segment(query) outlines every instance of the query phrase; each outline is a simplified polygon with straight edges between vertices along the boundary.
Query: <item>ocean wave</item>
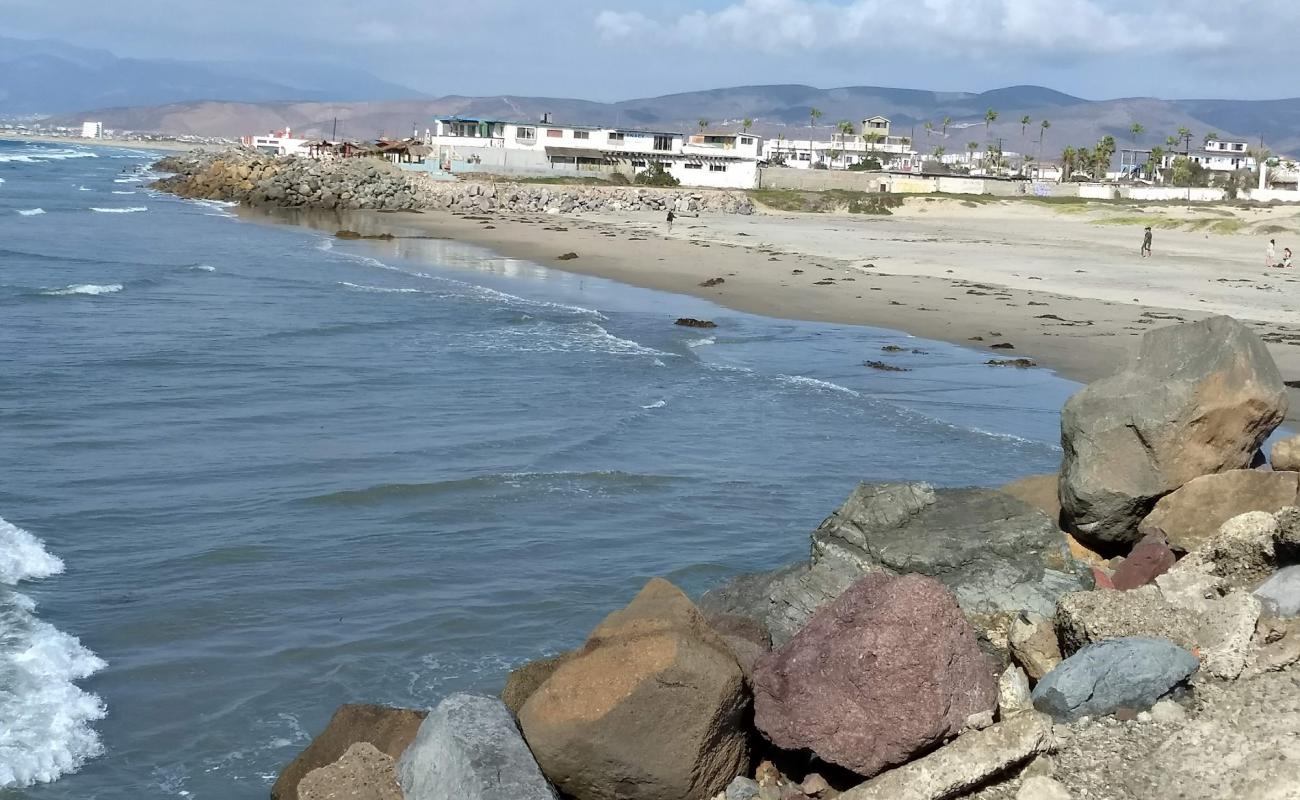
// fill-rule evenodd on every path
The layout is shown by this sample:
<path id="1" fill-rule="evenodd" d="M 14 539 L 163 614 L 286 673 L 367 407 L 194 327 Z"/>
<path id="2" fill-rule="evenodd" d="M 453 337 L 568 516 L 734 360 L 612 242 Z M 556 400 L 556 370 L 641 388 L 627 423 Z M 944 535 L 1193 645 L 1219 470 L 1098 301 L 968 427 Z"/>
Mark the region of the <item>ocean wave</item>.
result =
<path id="1" fill-rule="evenodd" d="M 651 348 L 634 341 L 616 336 L 595 322 L 586 321 L 578 323 L 568 322 L 558 323 L 543 321 L 533 325 L 517 326 L 470 335 L 468 339 L 476 350 L 492 352 L 497 351 L 545 353 L 559 352 L 603 353 L 613 355 L 653 356 L 660 358 L 679 358 L 680 356 Z"/>
<path id="2" fill-rule="evenodd" d="M 212 272 L 216 271 L 216 268 L 210 265 L 204 264 L 197 264 L 195 265 L 191 265 L 186 269 L 205 272 Z"/>
<path id="3" fill-rule="evenodd" d="M 120 184 L 133 183 L 137 183 L 141 182 L 144 178 L 137 176 L 130 177 L 126 177 L 114 179 L 114 183 Z"/>
<path id="4" fill-rule="evenodd" d="M 118 195 L 133 195 L 137 193 L 136 191 L 129 191 L 113 190 L 111 194 Z"/>
<path id="5" fill-rule="evenodd" d="M 86 761 L 103 753 L 103 747 L 92 723 L 105 717 L 106 707 L 98 697 L 81 689 L 74 684 L 103 669 L 107 664 L 73 637 L 36 618 L 34 601 L 22 594 L 0 586 L 0 718 L 6 722 L 0 744 L 0 790 L 54 781 L 64 774 L 78 770 Z M 60 560 L 46 551 L 38 538 L 0 518 L 0 581 L 7 584 L 59 574 L 64 567 Z"/>
<path id="6" fill-rule="evenodd" d="M 804 388 L 811 388 L 824 391 L 832 391 L 845 394 L 854 397 L 861 397 L 861 393 L 843 386 L 831 382 L 804 376 L 794 376 L 779 374 L 775 378 L 779 383 Z"/>
<path id="7" fill-rule="evenodd" d="M 116 207 L 112 208 L 94 207 L 89 208 L 92 212 L 121 214 L 145 212 L 148 211 L 148 207 Z"/>
<path id="8" fill-rule="evenodd" d="M 93 190 L 83 185 L 80 185 L 76 187 L 78 191 L 88 192 L 93 191 Z"/>
<path id="9" fill-rule="evenodd" d="M 47 213 L 43 208 L 37 208 L 33 209 L 17 210 L 17 214 L 24 216 L 34 216 L 43 215 Z"/>
<path id="10" fill-rule="evenodd" d="M 667 401 L 662 399 L 653 403 L 646 405 L 641 406 L 642 409 L 648 410 L 661 408 L 667 406 Z"/>
<path id="11" fill-rule="evenodd" d="M 43 161 L 51 161 L 78 158 L 98 158 L 97 154 L 83 150 L 57 149 L 30 149 L 20 153 L 12 153 L 0 154 L 0 163 L 39 163 Z"/>
<path id="12" fill-rule="evenodd" d="M 686 346 L 690 348 L 694 348 L 716 344 L 716 337 L 706 337 L 704 338 L 689 340 L 686 342 Z"/>
<path id="13" fill-rule="evenodd" d="M 337 284 L 353 290 L 374 293 L 401 293 L 405 294 L 416 293 L 426 293 L 422 290 L 413 288 L 404 288 L 384 287 L 356 284 L 344 281 L 341 281 Z"/>
<path id="14" fill-rule="evenodd" d="M 304 502 L 312 504 L 355 506 L 434 497 L 449 493 L 478 490 L 483 491 L 533 489 L 545 492 L 562 492 L 575 491 L 583 493 L 613 489 L 635 489 L 665 485 L 682 479 L 671 476 L 611 471 L 561 472 L 519 472 L 499 473 L 427 483 L 401 484 L 383 484 L 360 489 L 346 490 L 305 498 Z"/>
<path id="15" fill-rule="evenodd" d="M 13 585 L 21 581 L 41 579 L 62 573 L 64 565 L 60 559 L 46 551 L 42 541 L 28 532 L 0 518 L 0 583 Z"/>
<path id="16" fill-rule="evenodd" d="M 89 284 L 78 284 L 65 287 L 61 289 L 47 290 L 40 293 L 47 296 L 89 295 L 93 296 L 116 293 L 123 290 L 123 284 L 109 284 L 105 285 Z"/>

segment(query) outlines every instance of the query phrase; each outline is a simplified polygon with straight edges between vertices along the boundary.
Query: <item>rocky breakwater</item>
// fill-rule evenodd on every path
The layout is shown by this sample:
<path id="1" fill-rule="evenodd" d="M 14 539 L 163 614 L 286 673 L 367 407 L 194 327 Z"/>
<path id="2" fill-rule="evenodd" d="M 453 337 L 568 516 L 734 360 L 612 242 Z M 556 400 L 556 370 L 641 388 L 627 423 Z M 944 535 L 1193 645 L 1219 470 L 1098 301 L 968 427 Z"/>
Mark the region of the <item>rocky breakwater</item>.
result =
<path id="1" fill-rule="evenodd" d="M 1267 354 L 1235 321 L 1222 319 L 1153 332 L 1124 377 L 1087 388 L 1062 417 L 1067 471 L 996 491 L 909 484 L 860 485 L 812 534 L 809 559 L 765 574 L 740 577 L 694 601 L 658 578 L 595 628 L 580 649 L 525 665 L 510 675 L 502 699 L 454 694 L 430 712 L 348 706 L 275 784 L 274 797 L 314 800 L 471 800 L 568 797 L 577 800 L 945 800 L 962 797 L 990 800 L 1300 797 L 1300 513 L 1284 463 L 1242 470 L 1284 411 Z M 1123 415 L 1150 445 L 1138 451 L 1125 446 Z M 1090 542 L 1106 541 L 1112 553 L 1091 553 L 1061 523 Z M 1096 400 L 1123 387 L 1113 403 Z M 1265 476 L 1255 491 L 1247 474 Z M 1103 448 L 1089 436 L 1120 443 Z"/>
<path id="2" fill-rule="evenodd" d="M 419 181 L 419 193 L 429 207 L 465 212 L 488 213 L 503 211 L 522 213 L 638 212 L 666 212 L 670 210 L 680 214 L 700 213 L 749 215 L 755 212 L 754 204 L 744 192 L 653 188 L 644 187 L 537 185 L 514 183 L 498 183 L 438 181 L 424 179 Z"/>
<path id="3" fill-rule="evenodd" d="M 172 174 L 155 182 L 153 187 L 182 197 L 236 202 L 256 207 L 335 209 L 412 210 L 425 205 L 419 189 L 410 176 L 388 162 L 378 158 L 360 158 L 325 161 L 293 157 L 277 157 L 242 149 L 216 152 L 197 152 L 165 158 L 153 165 L 155 170 Z"/>

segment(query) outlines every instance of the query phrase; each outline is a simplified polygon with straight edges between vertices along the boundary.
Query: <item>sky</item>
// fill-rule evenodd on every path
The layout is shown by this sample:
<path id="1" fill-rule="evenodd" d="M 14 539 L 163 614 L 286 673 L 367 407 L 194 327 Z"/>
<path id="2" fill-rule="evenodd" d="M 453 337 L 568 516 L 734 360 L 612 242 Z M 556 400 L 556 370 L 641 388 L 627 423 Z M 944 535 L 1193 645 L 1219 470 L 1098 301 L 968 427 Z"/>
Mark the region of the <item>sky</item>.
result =
<path id="1" fill-rule="evenodd" d="M 1300 27 L 1300 3 L 1295 0 L 749 0 L 661 0 L 653 4 L 592 0 L 279 0 L 0 0 L 3 34 L 26 38 L 55 38 L 72 44 L 108 49 L 123 56 L 218 60 L 343 60 L 430 94 L 514 94 L 577 97 L 606 101 L 744 84 L 800 83 L 823 87 L 866 85 L 953 91 L 978 91 L 1020 84 L 1042 85 L 1090 99 L 1140 96 L 1255 99 L 1300 96 L 1300 63 L 1293 45 Z"/>

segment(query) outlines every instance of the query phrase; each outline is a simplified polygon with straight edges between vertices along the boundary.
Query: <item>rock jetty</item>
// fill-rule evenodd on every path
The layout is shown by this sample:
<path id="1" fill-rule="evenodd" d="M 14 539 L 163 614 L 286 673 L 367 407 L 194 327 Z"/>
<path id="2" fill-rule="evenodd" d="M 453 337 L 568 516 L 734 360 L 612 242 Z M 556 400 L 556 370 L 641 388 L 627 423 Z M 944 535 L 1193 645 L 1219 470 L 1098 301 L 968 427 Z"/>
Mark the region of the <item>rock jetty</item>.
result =
<path id="1" fill-rule="evenodd" d="M 1286 412 L 1275 368 L 1253 334 L 1232 320 L 1221 318 L 1150 332 L 1137 362 L 1071 398 L 1061 422 L 1066 465 L 1060 476 L 1037 477 L 1000 489 L 936 489 L 924 483 L 862 484 L 811 534 L 809 559 L 768 573 L 741 576 L 693 601 L 665 580 L 652 579 L 627 606 L 608 615 L 577 650 L 525 665 L 511 674 L 501 699 L 455 694 L 430 712 L 347 705 L 277 780 L 271 797 L 439 800 L 566 797 L 575 800 L 953 800 L 1296 798 L 1300 779 L 1300 517 L 1291 460 L 1252 470 L 1259 448 Z M 1071 534 L 1108 552 L 1091 552 Z M 1292 444 L 1274 451 L 1291 459 Z"/>
<path id="2" fill-rule="evenodd" d="M 473 213 L 561 213 L 623 211 L 673 211 L 684 214 L 697 213 L 753 214 L 756 208 L 745 192 L 623 186 L 590 186 L 544 185 L 486 179 L 436 180 L 422 173 L 405 171 L 380 158 L 357 158 L 326 161 L 293 157 L 278 157 L 243 149 L 214 152 L 197 151 L 165 158 L 153 165 L 156 171 L 171 174 L 153 183 L 153 187 L 182 197 L 236 202 L 253 207 L 402 211 L 433 209 Z"/>

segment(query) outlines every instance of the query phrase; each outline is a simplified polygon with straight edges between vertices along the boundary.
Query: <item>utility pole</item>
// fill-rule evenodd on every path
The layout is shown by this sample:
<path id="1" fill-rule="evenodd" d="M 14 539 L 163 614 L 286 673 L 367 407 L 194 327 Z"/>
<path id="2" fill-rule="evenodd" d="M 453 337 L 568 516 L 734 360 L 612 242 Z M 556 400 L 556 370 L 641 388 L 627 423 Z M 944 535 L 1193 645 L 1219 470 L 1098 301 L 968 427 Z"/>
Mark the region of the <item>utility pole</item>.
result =
<path id="1" fill-rule="evenodd" d="M 333 126 L 332 130 L 331 141 L 337 141 L 338 119 L 336 115 L 333 119 Z"/>

